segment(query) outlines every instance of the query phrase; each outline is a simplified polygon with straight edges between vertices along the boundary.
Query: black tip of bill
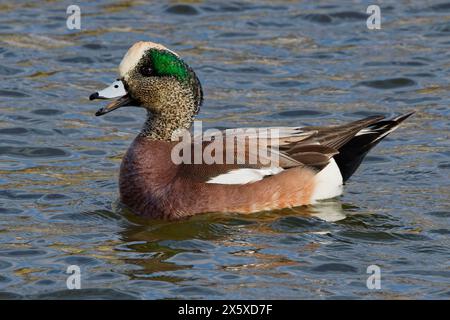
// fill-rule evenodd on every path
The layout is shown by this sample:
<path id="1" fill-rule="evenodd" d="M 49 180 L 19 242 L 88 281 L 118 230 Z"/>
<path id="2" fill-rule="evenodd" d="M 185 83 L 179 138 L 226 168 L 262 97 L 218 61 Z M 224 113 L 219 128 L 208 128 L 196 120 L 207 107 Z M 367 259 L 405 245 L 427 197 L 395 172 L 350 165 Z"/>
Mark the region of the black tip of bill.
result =
<path id="1" fill-rule="evenodd" d="M 100 93 L 96 92 L 94 93 L 89 96 L 89 100 L 92 100 L 90 101 L 97 99 L 99 99 L 99 94 Z"/>
<path id="2" fill-rule="evenodd" d="M 91 100 L 91 101 L 96 99 L 100 99 L 99 94 L 100 93 L 96 92 L 94 93 L 89 96 L 89 100 Z M 100 116 L 106 113 L 104 109 L 105 108 L 100 108 L 95 114 L 95 116 Z"/>
<path id="3" fill-rule="evenodd" d="M 104 113 L 104 108 L 100 108 L 95 114 L 95 116 L 100 116 L 106 113 L 105 111 Z"/>

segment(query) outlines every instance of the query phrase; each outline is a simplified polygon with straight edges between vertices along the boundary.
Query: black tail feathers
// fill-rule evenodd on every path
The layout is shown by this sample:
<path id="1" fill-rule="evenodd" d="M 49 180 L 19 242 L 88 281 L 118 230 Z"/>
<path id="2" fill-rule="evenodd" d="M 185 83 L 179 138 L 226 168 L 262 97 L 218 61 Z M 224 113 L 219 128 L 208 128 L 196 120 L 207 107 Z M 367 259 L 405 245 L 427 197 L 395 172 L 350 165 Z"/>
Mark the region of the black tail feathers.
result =
<path id="1" fill-rule="evenodd" d="M 339 153 L 334 158 L 342 174 L 344 182 L 355 172 L 368 152 L 375 146 L 385 137 L 391 132 L 395 130 L 404 120 L 411 116 L 415 112 L 411 112 L 397 117 L 390 120 L 381 120 L 368 126 L 360 131 L 351 139 L 341 147 L 338 149 Z"/>

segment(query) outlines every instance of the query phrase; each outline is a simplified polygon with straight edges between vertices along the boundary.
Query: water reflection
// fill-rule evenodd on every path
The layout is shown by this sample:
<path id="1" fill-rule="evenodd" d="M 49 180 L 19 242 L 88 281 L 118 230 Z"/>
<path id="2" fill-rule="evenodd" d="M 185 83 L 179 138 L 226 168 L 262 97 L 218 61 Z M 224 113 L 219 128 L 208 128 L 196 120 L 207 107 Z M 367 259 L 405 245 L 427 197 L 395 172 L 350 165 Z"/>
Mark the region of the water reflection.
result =
<path id="1" fill-rule="evenodd" d="M 136 216 L 120 206 L 116 207 L 116 214 L 127 218 L 127 222 L 123 224 L 124 229 L 119 233 L 124 244 L 115 250 L 128 253 L 123 259 L 126 264 L 136 264 L 140 268 L 129 273 L 131 279 L 145 279 L 154 281 L 181 282 L 189 280 L 189 273 L 183 272 L 192 268 L 221 269 L 232 274 L 227 275 L 230 279 L 239 277 L 238 273 L 243 270 L 251 270 L 255 272 L 290 266 L 299 265 L 296 261 L 288 259 L 279 254 L 263 253 L 262 250 L 268 250 L 271 246 L 263 245 L 257 245 L 245 241 L 246 235 L 257 233 L 268 235 L 292 233 L 298 237 L 302 234 L 310 234 L 325 235 L 334 228 L 326 222 L 345 219 L 345 211 L 341 203 L 337 200 L 332 200 L 317 206 L 313 206 L 259 213 L 247 215 L 211 213 L 180 221 L 167 221 L 151 220 Z M 309 242 L 304 247 L 307 251 L 320 247 L 320 242 Z M 301 241 L 297 240 L 291 242 L 299 245 Z M 285 244 L 289 244 L 289 240 L 284 240 Z"/>

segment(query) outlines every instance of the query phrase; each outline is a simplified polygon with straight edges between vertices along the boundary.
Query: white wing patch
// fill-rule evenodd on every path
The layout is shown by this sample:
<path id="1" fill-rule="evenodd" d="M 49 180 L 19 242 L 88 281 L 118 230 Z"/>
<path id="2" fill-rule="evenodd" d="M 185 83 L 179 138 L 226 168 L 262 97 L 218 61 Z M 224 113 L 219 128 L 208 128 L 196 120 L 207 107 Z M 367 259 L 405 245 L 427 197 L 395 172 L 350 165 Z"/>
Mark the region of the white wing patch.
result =
<path id="1" fill-rule="evenodd" d="M 224 174 L 219 175 L 207 181 L 206 183 L 219 184 L 245 184 L 255 182 L 263 179 L 264 177 L 277 174 L 284 170 L 280 167 L 269 167 L 271 168 L 253 169 L 247 168 L 232 170 Z"/>
<path id="2" fill-rule="evenodd" d="M 334 159 L 330 159 L 329 164 L 318 173 L 314 178 L 315 184 L 315 188 L 312 197 L 312 202 L 325 199 L 333 198 L 342 194 L 343 188 L 343 179 L 340 171 Z"/>

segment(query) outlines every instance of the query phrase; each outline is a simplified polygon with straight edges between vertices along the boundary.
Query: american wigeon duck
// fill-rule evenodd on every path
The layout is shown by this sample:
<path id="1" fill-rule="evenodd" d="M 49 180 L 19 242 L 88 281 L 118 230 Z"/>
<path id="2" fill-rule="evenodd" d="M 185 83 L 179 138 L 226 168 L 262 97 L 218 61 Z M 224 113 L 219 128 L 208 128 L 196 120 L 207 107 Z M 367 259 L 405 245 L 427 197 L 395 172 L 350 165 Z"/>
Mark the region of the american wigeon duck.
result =
<path id="1" fill-rule="evenodd" d="M 137 42 L 129 49 L 119 66 L 120 78 L 107 88 L 91 95 L 90 99 L 118 98 L 96 112 L 100 116 L 124 106 L 136 106 L 146 108 L 148 115 L 142 130 L 132 143 L 123 159 L 120 170 L 120 201 L 137 214 L 155 218 L 175 219 L 208 212 L 224 212 L 247 213 L 313 204 L 319 200 L 336 197 L 342 194 L 343 184 L 356 170 L 367 153 L 412 113 L 405 114 L 386 121 L 383 116 L 373 116 L 339 126 L 319 127 L 289 127 L 277 128 L 277 141 L 268 143 L 269 154 L 278 156 L 276 166 L 271 162 L 262 161 L 264 156 L 251 163 L 248 150 L 241 156 L 233 149 L 232 163 L 225 161 L 212 163 L 201 160 L 194 163 L 188 161 L 179 163 L 173 160 L 173 149 L 180 144 L 172 138 L 183 129 L 189 129 L 202 104 L 203 96 L 201 84 L 194 71 L 173 51 L 159 44 L 148 42 Z M 217 148 L 211 154 L 223 161 L 229 144 L 222 148 Z M 217 139 L 213 138 L 200 143 L 201 151 L 211 146 Z M 253 140 L 259 144 L 258 136 L 245 136 L 245 146 L 249 146 Z M 195 150 L 194 142 L 189 142 L 189 150 Z M 222 143 L 227 139 L 224 133 Z"/>

